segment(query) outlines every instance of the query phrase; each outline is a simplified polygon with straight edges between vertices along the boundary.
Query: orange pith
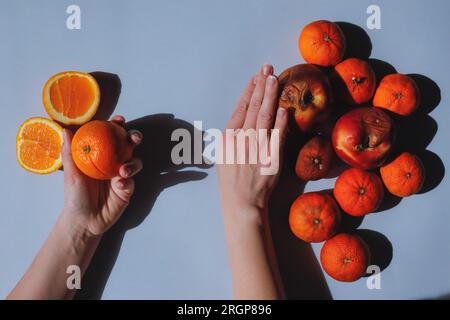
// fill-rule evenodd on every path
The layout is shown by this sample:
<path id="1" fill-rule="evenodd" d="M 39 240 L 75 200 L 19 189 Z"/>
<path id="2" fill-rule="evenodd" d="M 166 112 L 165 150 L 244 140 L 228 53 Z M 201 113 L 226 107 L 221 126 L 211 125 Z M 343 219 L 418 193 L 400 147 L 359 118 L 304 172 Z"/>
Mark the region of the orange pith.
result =
<path id="1" fill-rule="evenodd" d="M 17 159 L 20 165 L 27 170 L 34 173 L 43 174 L 50 173 L 60 168 L 62 164 L 61 155 L 61 151 L 63 139 L 62 134 L 62 129 L 58 124 L 51 120 L 39 117 L 33 117 L 24 122 L 19 129 L 16 140 L 16 147 Z"/>
<path id="2" fill-rule="evenodd" d="M 82 124 L 90 120 L 96 114 L 100 100 L 100 90 L 97 82 L 90 74 L 72 71 L 68 71 L 57 74 L 50 78 L 45 84 L 43 92 L 43 100 L 44 106 L 48 114 L 56 121 L 66 124 Z"/>

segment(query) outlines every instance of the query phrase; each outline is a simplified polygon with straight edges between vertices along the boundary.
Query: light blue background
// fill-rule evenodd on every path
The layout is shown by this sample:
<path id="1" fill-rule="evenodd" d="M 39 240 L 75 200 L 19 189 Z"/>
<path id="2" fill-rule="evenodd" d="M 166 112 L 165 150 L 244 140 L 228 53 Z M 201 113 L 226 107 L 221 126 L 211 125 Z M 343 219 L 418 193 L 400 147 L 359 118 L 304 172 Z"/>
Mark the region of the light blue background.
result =
<path id="1" fill-rule="evenodd" d="M 277 71 L 302 61 L 297 49 L 297 37 L 302 26 L 313 20 L 322 19 L 351 22 L 365 28 L 367 6 L 374 3 L 381 6 L 382 30 L 367 30 L 373 43 L 372 57 L 387 61 L 402 73 L 419 73 L 433 79 L 442 90 L 442 102 L 431 114 L 440 127 L 428 149 L 439 155 L 446 167 L 450 164 L 449 85 L 449 6 L 447 1 L 248 1 L 166 1 L 37 1 L 1 0 L 0 5 L 0 106 L 2 118 L 0 185 L 1 204 L 0 223 L 0 296 L 6 296 L 24 272 L 43 242 L 61 210 L 63 197 L 62 172 L 44 176 L 33 175 L 21 169 L 16 162 L 14 144 L 18 126 L 31 115 L 45 115 L 41 101 L 41 89 L 48 77 L 63 70 L 102 71 L 118 74 L 122 83 L 122 91 L 115 113 L 124 115 L 130 120 L 154 113 L 173 113 L 176 117 L 187 121 L 202 120 L 205 128 L 222 128 L 249 77 L 265 62 L 271 62 Z M 231 287 L 215 169 L 211 168 L 206 179 L 176 185 L 163 191 L 157 199 L 150 215 L 137 227 L 127 232 L 103 294 L 103 298 L 174 299 L 200 299 L 231 298 Z M 393 261 L 382 273 L 382 290 L 367 290 L 364 278 L 352 284 L 342 283 L 326 278 L 334 299 L 354 299 L 431 298 L 450 293 L 450 182 L 445 176 L 440 185 L 432 191 L 406 199 L 391 210 L 368 216 L 359 227 L 382 232 L 393 245 Z M 66 30 L 66 7 L 74 2 L 82 9 L 82 30 Z M 332 187 L 334 179 L 307 184 L 306 191 Z M 320 250 L 320 245 L 313 245 L 316 256 Z M 293 252 L 292 259 L 303 259 Z"/>

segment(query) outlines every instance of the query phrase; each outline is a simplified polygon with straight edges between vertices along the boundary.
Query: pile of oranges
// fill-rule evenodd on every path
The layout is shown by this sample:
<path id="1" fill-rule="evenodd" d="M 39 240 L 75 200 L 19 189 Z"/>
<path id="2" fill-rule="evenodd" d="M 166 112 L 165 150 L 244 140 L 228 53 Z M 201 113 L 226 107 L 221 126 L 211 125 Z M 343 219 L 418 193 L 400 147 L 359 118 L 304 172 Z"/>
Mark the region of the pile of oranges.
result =
<path id="1" fill-rule="evenodd" d="M 390 118 L 410 116 L 420 105 L 420 92 L 414 80 L 406 75 L 397 73 L 388 75 L 377 82 L 375 72 L 367 61 L 353 57 L 344 59 L 348 42 L 338 24 L 323 19 L 306 25 L 301 32 L 298 42 L 301 55 L 307 63 L 294 66 L 283 72 L 279 78 L 282 91 L 279 100 L 279 106 L 290 111 L 300 133 L 313 133 L 313 137 L 303 145 L 298 154 L 295 169 L 296 175 L 304 182 L 328 177 L 336 155 L 350 167 L 339 175 L 331 193 L 325 191 L 304 193 L 295 200 L 290 209 L 289 224 L 293 233 L 305 242 L 324 242 L 320 255 L 322 267 L 333 279 L 346 282 L 355 281 L 365 274 L 371 258 L 370 249 L 362 238 L 355 234 L 338 232 L 343 215 L 359 217 L 375 212 L 383 201 L 385 190 L 398 197 L 407 197 L 420 191 L 425 179 L 425 170 L 420 158 L 409 152 L 392 152 L 395 144 L 395 122 Z M 343 106 L 351 110 L 332 123 L 332 134 L 324 133 L 322 129 L 336 109 L 344 110 Z"/>
<path id="2" fill-rule="evenodd" d="M 52 76 L 44 85 L 42 99 L 45 110 L 51 119 L 40 117 L 32 117 L 25 121 L 19 128 L 16 140 L 16 151 L 18 163 L 29 172 L 40 174 L 48 174 L 61 168 L 62 162 L 63 128 L 70 130 L 77 129 L 71 144 L 71 154 L 76 165 L 83 173 L 92 178 L 102 180 L 110 179 L 118 174 L 119 165 L 132 158 L 132 147 L 127 138 L 125 128 L 113 122 L 98 120 L 90 121 L 98 111 L 101 97 L 100 88 L 96 80 L 91 74 L 74 71 L 65 71 Z"/>

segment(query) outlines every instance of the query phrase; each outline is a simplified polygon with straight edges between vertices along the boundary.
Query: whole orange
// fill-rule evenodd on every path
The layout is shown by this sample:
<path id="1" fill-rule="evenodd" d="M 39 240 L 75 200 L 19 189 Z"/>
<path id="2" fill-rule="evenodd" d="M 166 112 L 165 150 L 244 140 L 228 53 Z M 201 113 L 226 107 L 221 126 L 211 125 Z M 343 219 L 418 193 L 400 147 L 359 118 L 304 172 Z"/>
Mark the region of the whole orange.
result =
<path id="1" fill-rule="evenodd" d="M 395 113 L 402 115 L 410 115 L 416 110 L 420 102 L 420 93 L 417 85 L 413 79 L 405 75 L 396 73 L 385 76 L 381 81 L 375 93 L 373 100 L 373 106 L 383 108 Z"/>
<path id="2" fill-rule="evenodd" d="M 379 177 L 374 173 L 355 168 L 351 168 L 343 172 L 336 180 L 333 192 L 336 199 L 343 211 L 353 216 L 362 216 L 375 211 L 381 203 L 384 195 L 383 185 Z"/>
<path id="3" fill-rule="evenodd" d="M 423 185 L 425 178 L 425 169 L 420 159 L 415 155 L 408 152 L 404 152 L 391 162 L 381 167 L 380 172 L 383 181 L 387 189 L 393 194 L 400 197 L 406 197 L 419 192 Z"/>
<path id="4" fill-rule="evenodd" d="M 93 179 L 102 180 L 107 180 L 118 175 L 120 166 L 125 162 L 132 158 L 133 148 L 132 143 L 128 140 L 126 130 L 119 125 L 108 121 L 95 120 L 87 123 L 78 129 L 73 138 L 71 146 L 72 156 L 75 163 L 82 172 Z"/>
<path id="5" fill-rule="evenodd" d="M 344 55 L 346 47 L 346 41 L 343 32 L 337 24 L 326 20 L 318 20 L 320 21 L 315 21 L 305 26 L 300 35 L 298 42 L 300 52 L 306 62 L 322 66 L 333 66 L 340 62 Z"/>
<path id="6" fill-rule="evenodd" d="M 358 105 L 369 101 L 372 97 L 376 88 L 376 78 L 375 73 L 370 65 L 366 61 L 355 58 L 348 58 L 335 66 L 331 76 L 332 83 L 334 87 L 336 96 L 349 105 Z"/>
<path id="7" fill-rule="evenodd" d="M 351 282 L 357 280 L 366 273 L 367 266 L 369 265 L 370 255 L 369 249 L 367 245 L 359 236 L 349 234 L 341 233 L 326 241 L 321 249 L 320 256 L 321 263 L 323 268 L 327 274 L 336 280 L 346 282 Z"/>
<path id="8" fill-rule="evenodd" d="M 335 234 L 341 219 L 341 214 L 339 209 L 332 196 L 322 192 L 309 192 L 301 195 L 295 200 L 290 209 L 289 222 L 292 232 L 299 238 L 307 242 L 321 242 L 328 239 Z"/>

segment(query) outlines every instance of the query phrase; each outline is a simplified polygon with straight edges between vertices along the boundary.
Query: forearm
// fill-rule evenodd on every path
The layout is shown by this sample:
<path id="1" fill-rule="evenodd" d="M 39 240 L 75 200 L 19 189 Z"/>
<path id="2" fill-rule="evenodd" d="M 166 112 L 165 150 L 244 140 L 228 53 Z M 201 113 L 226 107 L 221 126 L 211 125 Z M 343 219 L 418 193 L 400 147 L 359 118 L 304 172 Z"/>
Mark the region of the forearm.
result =
<path id="1" fill-rule="evenodd" d="M 49 236 L 25 274 L 7 298 L 10 299 L 71 299 L 76 291 L 68 289 L 67 284 L 67 280 L 70 275 L 67 271 L 68 266 L 75 265 L 79 267 L 82 275 L 86 270 L 97 247 L 100 239 L 91 237 L 75 229 L 67 214 L 63 213 L 60 217 L 49 235 Z"/>
<path id="2" fill-rule="evenodd" d="M 238 209 L 239 211 L 229 208 L 224 209 L 225 220 L 225 226 L 232 277 L 233 285 L 234 298 L 239 299 L 279 299 L 284 297 L 271 235 L 268 222 L 268 214 L 257 209 L 252 208 L 248 209 Z"/>

